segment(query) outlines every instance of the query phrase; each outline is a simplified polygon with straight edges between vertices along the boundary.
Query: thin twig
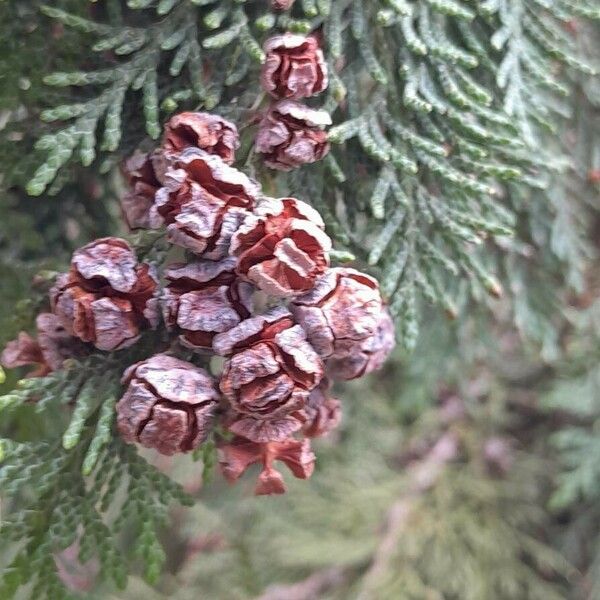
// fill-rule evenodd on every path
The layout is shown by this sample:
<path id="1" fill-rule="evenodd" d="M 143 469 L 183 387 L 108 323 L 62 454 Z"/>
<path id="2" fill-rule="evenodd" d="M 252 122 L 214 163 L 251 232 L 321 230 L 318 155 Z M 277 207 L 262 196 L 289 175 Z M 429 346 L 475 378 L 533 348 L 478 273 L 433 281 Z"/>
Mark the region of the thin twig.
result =
<path id="1" fill-rule="evenodd" d="M 389 510 L 386 517 L 384 535 L 375 550 L 371 563 L 362 579 L 362 586 L 356 600 L 372 600 L 377 597 L 373 594 L 387 570 L 419 496 L 435 485 L 447 463 L 457 456 L 458 448 L 458 441 L 453 433 L 447 431 L 437 442 L 423 459 L 410 468 L 409 489 L 406 495 L 395 502 Z"/>
<path id="2" fill-rule="evenodd" d="M 347 569 L 340 567 L 332 567 L 314 573 L 302 581 L 288 585 L 276 585 L 268 587 L 264 593 L 255 600 L 319 600 L 324 593 L 342 584 L 347 578 Z"/>
<path id="3" fill-rule="evenodd" d="M 383 530 L 383 535 L 373 554 L 371 561 L 366 566 L 366 571 L 363 577 L 363 586 L 356 600 L 375 600 L 374 593 L 381 577 L 387 570 L 418 497 L 432 487 L 439 478 L 446 464 L 456 457 L 458 450 L 458 441 L 454 433 L 446 432 L 438 440 L 424 458 L 409 467 L 409 486 L 405 495 L 392 504 L 387 513 Z M 348 580 L 352 570 L 362 569 L 365 564 L 332 567 L 315 572 L 305 579 L 293 584 L 279 584 L 271 586 L 256 600 L 318 600 L 327 592 L 342 585 Z"/>

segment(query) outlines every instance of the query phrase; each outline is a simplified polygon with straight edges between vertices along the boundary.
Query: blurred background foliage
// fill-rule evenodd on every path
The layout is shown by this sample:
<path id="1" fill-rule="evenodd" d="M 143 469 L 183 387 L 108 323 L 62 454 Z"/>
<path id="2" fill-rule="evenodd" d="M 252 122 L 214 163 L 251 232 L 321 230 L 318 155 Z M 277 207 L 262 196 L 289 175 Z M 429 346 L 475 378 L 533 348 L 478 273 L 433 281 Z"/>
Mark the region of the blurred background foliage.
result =
<path id="1" fill-rule="evenodd" d="M 150 585 L 140 576 L 131 576 L 127 590 L 116 593 L 105 583 L 88 597 L 150 600 L 191 598 L 285 600 L 397 599 L 442 600 L 600 598 L 600 275 L 597 258 L 600 243 L 600 82 L 597 77 L 568 71 L 573 90 L 565 117 L 555 121 L 556 131 L 542 135 L 543 152 L 567 158 L 544 189 L 509 182 L 504 189 L 517 217 L 515 238 L 490 241 L 489 260 L 506 290 L 504 298 L 474 304 L 465 299 L 455 322 L 426 305 L 414 351 L 399 350 L 381 374 L 337 389 L 345 404 L 343 427 L 329 439 L 317 443 L 318 469 L 310 482 L 290 481 L 286 497 L 252 498 L 251 477 L 231 489 L 215 474 L 206 486 L 199 465 L 188 459 L 149 458 L 198 500 L 193 508 L 174 508 L 160 534 L 167 557 L 158 584 Z M 42 82 L 47 73 L 97 69 L 103 61 L 95 54 L 81 52 L 88 44 L 87 34 L 41 14 L 37 0 L 0 3 L 0 345 L 31 324 L 45 294 L 52 271 L 63 268 L 72 249 L 97 236 L 122 233 L 116 196 L 119 185 L 113 162 L 107 170 L 68 162 L 43 197 L 30 197 L 24 189 L 45 155 L 33 146 L 52 127 L 41 122 L 41 111 L 68 101 L 70 88 L 49 87 Z M 121 3 L 59 0 L 51 6 L 75 14 L 119 22 Z M 579 18 L 567 22 L 566 33 L 600 65 L 600 29 Z M 46 426 L 20 409 L 0 424 L 1 434 L 27 439 Z M 133 119 L 120 153 L 125 154 L 145 136 Z M 304 173 L 279 185 L 293 189 L 305 184 Z M 74 587 L 85 588 L 95 577 L 90 569 Z M 11 373 L 3 388 L 11 389 L 17 376 Z M 322 3 L 297 0 L 302 6 Z"/>

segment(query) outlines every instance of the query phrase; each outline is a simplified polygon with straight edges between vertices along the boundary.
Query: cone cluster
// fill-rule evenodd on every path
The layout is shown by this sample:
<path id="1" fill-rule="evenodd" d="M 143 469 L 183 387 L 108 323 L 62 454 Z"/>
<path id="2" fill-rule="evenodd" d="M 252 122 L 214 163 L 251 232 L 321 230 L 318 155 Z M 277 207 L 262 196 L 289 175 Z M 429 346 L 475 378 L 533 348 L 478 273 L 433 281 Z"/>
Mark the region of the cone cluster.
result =
<path id="1" fill-rule="evenodd" d="M 131 229 L 164 229 L 168 242 L 185 250 L 185 260 L 162 266 L 162 273 L 148 263 L 140 262 L 127 241 L 113 237 L 96 240 L 74 252 L 69 272 L 59 276 L 49 295 L 52 312 L 39 321 L 39 341 L 24 334 L 9 345 L 2 358 L 7 367 L 37 362 L 36 375 L 60 368 L 64 359 L 86 350 L 115 351 L 136 344 L 144 330 L 158 328 L 161 319 L 170 335 L 170 348 L 129 367 L 123 375 L 124 394 L 117 405 L 117 425 L 122 438 L 168 455 L 194 450 L 218 430 L 219 460 L 224 477 L 234 482 L 253 463 L 263 465 L 256 486 L 256 494 L 282 493 L 285 489 L 281 474 L 273 467 L 276 460 L 286 465 L 297 478 L 310 477 L 315 461 L 309 439 L 327 434 L 340 423 L 340 401 L 331 396 L 331 380 L 358 378 L 380 367 L 394 345 L 393 326 L 375 279 L 352 268 L 330 268 L 331 242 L 318 211 L 296 198 L 270 198 L 263 196 L 260 185 L 232 166 L 239 143 L 236 125 L 214 114 L 191 112 L 176 115 L 167 123 L 161 147 L 149 154 L 136 154 L 123 165 L 128 189 L 122 200 L 123 217 Z M 288 35 L 269 40 L 262 83 L 269 92 L 283 101 L 273 106 L 266 120 L 273 120 L 273 110 L 296 119 L 299 110 L 291 99 L 317 93 L 326 87 L 327 72 L 315 39 Z M 224 357 L 222 370 L 216 377 L 194 363 L 212 354 Z"/>

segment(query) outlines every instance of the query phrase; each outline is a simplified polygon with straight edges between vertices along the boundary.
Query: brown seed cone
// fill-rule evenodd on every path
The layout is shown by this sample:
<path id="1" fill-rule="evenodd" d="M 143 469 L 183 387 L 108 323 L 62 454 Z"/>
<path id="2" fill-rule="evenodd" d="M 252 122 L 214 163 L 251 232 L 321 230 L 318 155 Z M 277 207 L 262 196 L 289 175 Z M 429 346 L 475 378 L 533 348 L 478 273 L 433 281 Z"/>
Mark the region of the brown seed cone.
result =
<path id="1" fill-rule="evenodd" d="M 136 153 L 124 162 L 122 166 L 122 171 L 128 185 L 129 189 L 121 199 L 121 207 L 124 219 L 130 229 L 155 229 L 161 227 L 164 222 L 162 217 L 158 214 L 155 202 L 155 194 L 161 186 L 156 171 L 154 163 L 158 157 L 157 153 Z"/>
<path id="2" fill-rule="evenodd" d="M 134 252 L 126 241 L 119 238 L 110 237 L 96 240 L 76 251 L 73 255 L 70 272 L 60 275 L 50 293 L 52 309 L 68 333 L 85 342 L 92 342 L 99 350 L 112 351 L 126 347 L 134 343 L 143 329 L 156 326 L 158 322 L 157 280 L 148 263 L 137 263 Z"/>
<path id="3" fill-rule="evenodd" d="M 372 370 L 376 363 L 375 357 L 370 363 L 366 356 L 373 355 L 380 356 L 376 350 L 378 344 L 383 348 L 390 344 L 388 336 L 378 337 L 378 330 L 382 315 L 386 314 L 377 281 L 370 276 L 350 268 L 332 268 L 320 277 L 311 291 L 294 299 L 289 308 L 307 333 L 307 338 L 322 358 L 335 367 L 334 371 L 337 377 L 350 374 L 349 365 L 354 364 L 358 373 L 358 365 L 362 364 L 366 372 Z M 330 362 L 338 359 L 346 362 L 336 363 Z"/>
<path id="4" fill-rule="evenodd" d="M 274 461 L 282 461 L 298 479 L 306 479 L 310 477 L 314 469 L 315 457 L 311 450 L 309 440 L 297 440 L 290 438 L 280 442 L 256 443 L 241 437 L 237 436 L 232 440 L 221 445 L 218 450 L 219 463 L 224 477 L 231 482 L 235 482 L 252 464 L 261 463 L 263 467 L 259 476 L 255 490 L 256 495 L 282 494 L 286 491 L 282 476 L 273 466 Z"/>
<path id="5" fill-rule="evenodd" d="M 179 152 L 189 147 L 198 148 L 210 154 L 217 155 L 227 164 L 232 164 L 235 159 L 235 152 L 239 146 L 239 136 L 236 126 L 231 122 L 217 115 L 201 112 L 183 112 L 174 116 L 166 123 L 163 141 L 163 148 L 167 151 Z"/>
<path id="6" fill-rule="evenodd" d="M 290 297 L 311 290 L 318 276 L 326 270 L 329 264 L 329 252 L 331 248 L 331 240 L 323 231 L 324 225 L 319 213 L 305 203 L 293 198 L 264 200 L 257 208 L 254 213 L 248 216 L 232 237 L 230 253 L 238 257 L 237 272 L 260 289 L 275 297 Z"/>
<path id="7" fill-rule="evenodd" d="M 305 418 L 302 410 L 305 406 L 311 390 L 317 386 L 323 375 L 323 365 L 319 357 L 307 342 L 302 328 L 294 324 L 290 313 L 283 307 L 276 307 L 263 315 L 246 320 L 227 332 L 214 337 L 213 348 L 217 354 L 228 357 L 221 377 L 220 388 L 232 408 L 225 424 L 234 433 L 256 442 L 283 441 L 292 433 L 300 429 Z"/>
<path id="8" fill-rule="evenodd" d="M 138 443 L 149 448 L 153 448 L 166 455 L 190 451 L 198 447 L 207 437 L 212 427 L 214 414 L 218 405 L 219 397 L 214 379 L 202 369 L 182 360 L 163 354 L 159 354 L 133 365 L 126 370 L 121 382 L 128 386 L 126 392 L 117 404 L 117 425 L 122 438 L 129 443 Z"/>
<path id="9" fill-rule="evenodd" d="M 321 92 L 328 86 L 327 66 L 322 52 L 315 37 L 311 36 L 307 37 L 298 34 L 286 33 L 269 38 L 264 45 L 266 56 L 261 75 L 261 84 L 264 90 L 273 96 L 280 99 L 289 98 L 305 98 Z"/>
<path id="10" fill-rule="evenodd" d="M 302 433 L 309 438 L 320 437 L 328 434 L 340 424 L 342 415 L 340 401 L 330 395 L 330 383 L 328 379 L 324 378 L 319 385 L 311 392 L 304 411 L 306 420 L 302 428 Z"/>
<path id="11" fill-rule="evenodd" d="M 172 157 L 161 179 L 164 185 L 156 194 L 157 210 L 167 225 L 167 232 L 170 241 L 210 260 L 219 260 L 227 256 L 231 237 L 248 213 L 253 209 L 259 193 L 259 187 L 241 172 L 227 165 L 218 157 L 194 148 L 188 148 L 176 157 Z"/>
<path id="12" fill-rule="evenodd" d="M 16 339 L 9 341 L 6 345 L 0 357 L 0 363 L 5 367 L 11 369 L 31 365 L 37 367 L 27 375 L 29 377 L 40 377 L 48 374 L 51 370 L 47 365 L 39 344 L 37 340 L 31 337 L 27 332 L 21 331 Z"/>
<path id="13" fill-rule="evenodd" d="M 329 145 L 327 141 L 327 133 L 323 131 L 324 127 L 331 124 L 331 118 L 326 111 L 312 109 L 292 100 L 283 100 L 272 106 L 260 125 L 255 144 L 256 151 L 263 156 L 266 165 L 274 169 L 288 171 L 308 163 L 312 163 L 321 159 L 329 152 Z"/>
<path id="14" fill-rule="evenodd" d="M 163 314 L 167 327 L 180 333 L 180 340 L 185 346 L 196 349 L 211 349 L 214 335 L 227 331 L 249 317 L 252 311 L 252 295 L 254 288 L 249 284 L 240 280 L 235 273 L 236 260 L 231 256 L 218 262 L 201 260 L 189 263 L 179 263 L 170 265 L 165 271 L 165 277 L 168 283 L 163 292 L 162 302 Z"/>
<path id="15" fill-rule="evenodd" d="M 333 378 L 348 380 L 357 378 L 380 369 L 395 346 L 395 331 L 393 321 L 387 309 L 383 308 L 380 314 L 374 334 L 357 343 L 345 342 L 346 350 L 341 352 L 346 356 L 333 358 L 327 361 L 327 371 Z"/>
<path id="16" fill-rule="evenodd" d="M 44 376 L 51 372 L 61 369 L 64 361 L 69 358 L 82 354 L 84 350 L 80 341 L 68 334 L 57 316 L 51 313 L 40 313 L 36 319 L 37 339 L 33 338 L 25 332 L 21 332 L 16 340 L 10 341 L 2 353 L 0 361 L 6 368 L 14 368 L 29 365 L 35 366 L 34 370 L 28 374 L 28 377 Z"/>

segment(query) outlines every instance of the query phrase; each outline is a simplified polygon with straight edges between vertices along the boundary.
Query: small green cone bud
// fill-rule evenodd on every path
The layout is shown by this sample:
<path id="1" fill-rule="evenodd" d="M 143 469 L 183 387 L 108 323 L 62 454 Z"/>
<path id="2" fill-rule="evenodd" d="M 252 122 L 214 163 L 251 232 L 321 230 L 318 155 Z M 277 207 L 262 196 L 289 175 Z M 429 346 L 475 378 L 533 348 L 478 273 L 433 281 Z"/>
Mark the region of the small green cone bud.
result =
<path id="1" fill-rule="evenodd" d="M 161 104 L 161 108 L 164 112 L 168 113 L 172 113 L 173 112 L 177 109 L 178 105 L 176 101 L 171 97 L 167 97 Z"/>
<path id="2" fill-rule="evenodd" d="M 503 289 L 499 282 L 495 278 L 489 277 L 484 283 L 485 287 L 489 294 L 497 298 L 501 298 L 503 295 Z"/>

